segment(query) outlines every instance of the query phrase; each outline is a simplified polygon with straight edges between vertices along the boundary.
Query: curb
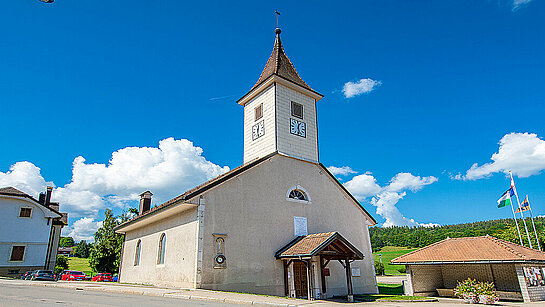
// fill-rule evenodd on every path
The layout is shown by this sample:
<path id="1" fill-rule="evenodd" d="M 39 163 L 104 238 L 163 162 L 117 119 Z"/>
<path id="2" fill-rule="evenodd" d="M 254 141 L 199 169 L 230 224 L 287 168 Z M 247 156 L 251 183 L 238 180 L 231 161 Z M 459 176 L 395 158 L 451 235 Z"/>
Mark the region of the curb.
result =
<path id="1" fill-rule="evenodd" d="M 91 286 L 84 284 L 80 285 L 66 284 L 66 285 L 55 283 L 26 283 L 23 285 L 32 286 L 38 286 L 56 288 L 72 289 L 79 291 L 100 291 L 114 293 L 132 294 L 136 295 L 157 296 L 172 298 L 176 298 L 189 300 L 210 301 L 244 305 L 266 306 L 283 307 L 293 307 L 304 306 L 298 304 L 278 303 L 249 300 L 222 298 L 211 297 L 199 295 L 191 295 L 183 294 L 183 292 L 172 292 L 162 293 L 159 291 L 136 290 L 128 289 L 118 289 L 106 287 L 105 289 L 102 285 Z"/>

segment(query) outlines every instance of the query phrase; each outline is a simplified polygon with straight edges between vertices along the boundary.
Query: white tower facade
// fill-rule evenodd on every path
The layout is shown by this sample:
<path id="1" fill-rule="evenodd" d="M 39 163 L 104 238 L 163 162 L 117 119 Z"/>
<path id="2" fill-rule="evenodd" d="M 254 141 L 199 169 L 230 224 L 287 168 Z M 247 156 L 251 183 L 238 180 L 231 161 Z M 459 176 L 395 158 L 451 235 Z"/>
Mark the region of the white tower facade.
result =
<path id="1" fill-rule="evenodd" d="M 284 51 L 280 38 L 280 29 L 275 29 L 276 37 L 273 51 L 258 81 L 250 91 L 237 102 L 244 106 L 244 163 L 277 151 L 286 155 L 316 163 L 319 161 L 318 146 L 316 101 L 320 100 L 323 96 L 312 89 L 302 80 Z"/>

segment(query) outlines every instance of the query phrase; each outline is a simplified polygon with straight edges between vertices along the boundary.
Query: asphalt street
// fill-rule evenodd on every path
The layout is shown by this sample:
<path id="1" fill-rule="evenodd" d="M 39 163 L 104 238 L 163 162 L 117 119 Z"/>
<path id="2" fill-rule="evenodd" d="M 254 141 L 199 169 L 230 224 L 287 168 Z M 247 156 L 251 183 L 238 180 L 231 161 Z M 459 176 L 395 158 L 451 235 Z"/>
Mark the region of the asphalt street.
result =
<path id="1" fill-rule="evenodd" d="M 22 285 L 3 284 L 0 288 L 0 307 L 46 306 L 130 306 L 134 307 L 139 306 L 191 306 L 220 307 L 241 306 L 232 304 L 213 302 L 191 300 L 154 296 L 149 296 L 130 294 L 95 291 L 77 290 L 62 288 L 46 287 Z"/>

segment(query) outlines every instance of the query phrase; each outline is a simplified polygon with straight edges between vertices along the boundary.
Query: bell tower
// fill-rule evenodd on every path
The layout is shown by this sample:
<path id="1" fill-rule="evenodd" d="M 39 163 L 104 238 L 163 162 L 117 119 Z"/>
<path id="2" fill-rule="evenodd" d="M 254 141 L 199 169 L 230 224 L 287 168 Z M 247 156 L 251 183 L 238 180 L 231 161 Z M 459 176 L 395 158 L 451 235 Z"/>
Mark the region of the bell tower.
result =
<path id="1" fill-rule="evenodd" d="M 281 29 L 275 28 L 276 35 L 273 50 L 257 82 L 250 91 L 236 102 L 244 107 L 244 163 L 277 151 L 292 157 L 318 163 L 318 145 L 316 104 L 323 96 L 315 91 L 301 79 L 295 68 L 285 53 L 280 37 Z"/>

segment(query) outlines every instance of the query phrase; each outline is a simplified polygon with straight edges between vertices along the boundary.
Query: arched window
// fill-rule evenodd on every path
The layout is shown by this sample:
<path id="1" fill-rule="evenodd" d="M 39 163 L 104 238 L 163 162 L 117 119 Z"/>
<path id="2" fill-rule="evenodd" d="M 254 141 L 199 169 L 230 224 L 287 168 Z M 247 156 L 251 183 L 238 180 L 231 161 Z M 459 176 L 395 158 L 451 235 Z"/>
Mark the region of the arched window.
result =
<path id="1" fill-rule="evenodd" d="M 289 189 L 287 195 L 286 194 L 286 199 L 290 201 L 294 201 L 301 202 L 310 203 L 311 200 L 309 195 L 307 191 L 302 187 L 298 185 Z"/>
<path id="2" fill-rule="evenodd" d="M 159 242 L 158 256 L 157 260 L 157 264 L 164 264 L 165 260 L 165 255 L 166 241 L 166 237 L 164 233 L 162 233 Z"/>
<path id="3" fill-rule="evenodd" d="M 135 256 L 134 265 L 137 266 L 138 266 L 140 261 L 141 247 L 141 240 L 138 240 L 136 247 Z"/>

